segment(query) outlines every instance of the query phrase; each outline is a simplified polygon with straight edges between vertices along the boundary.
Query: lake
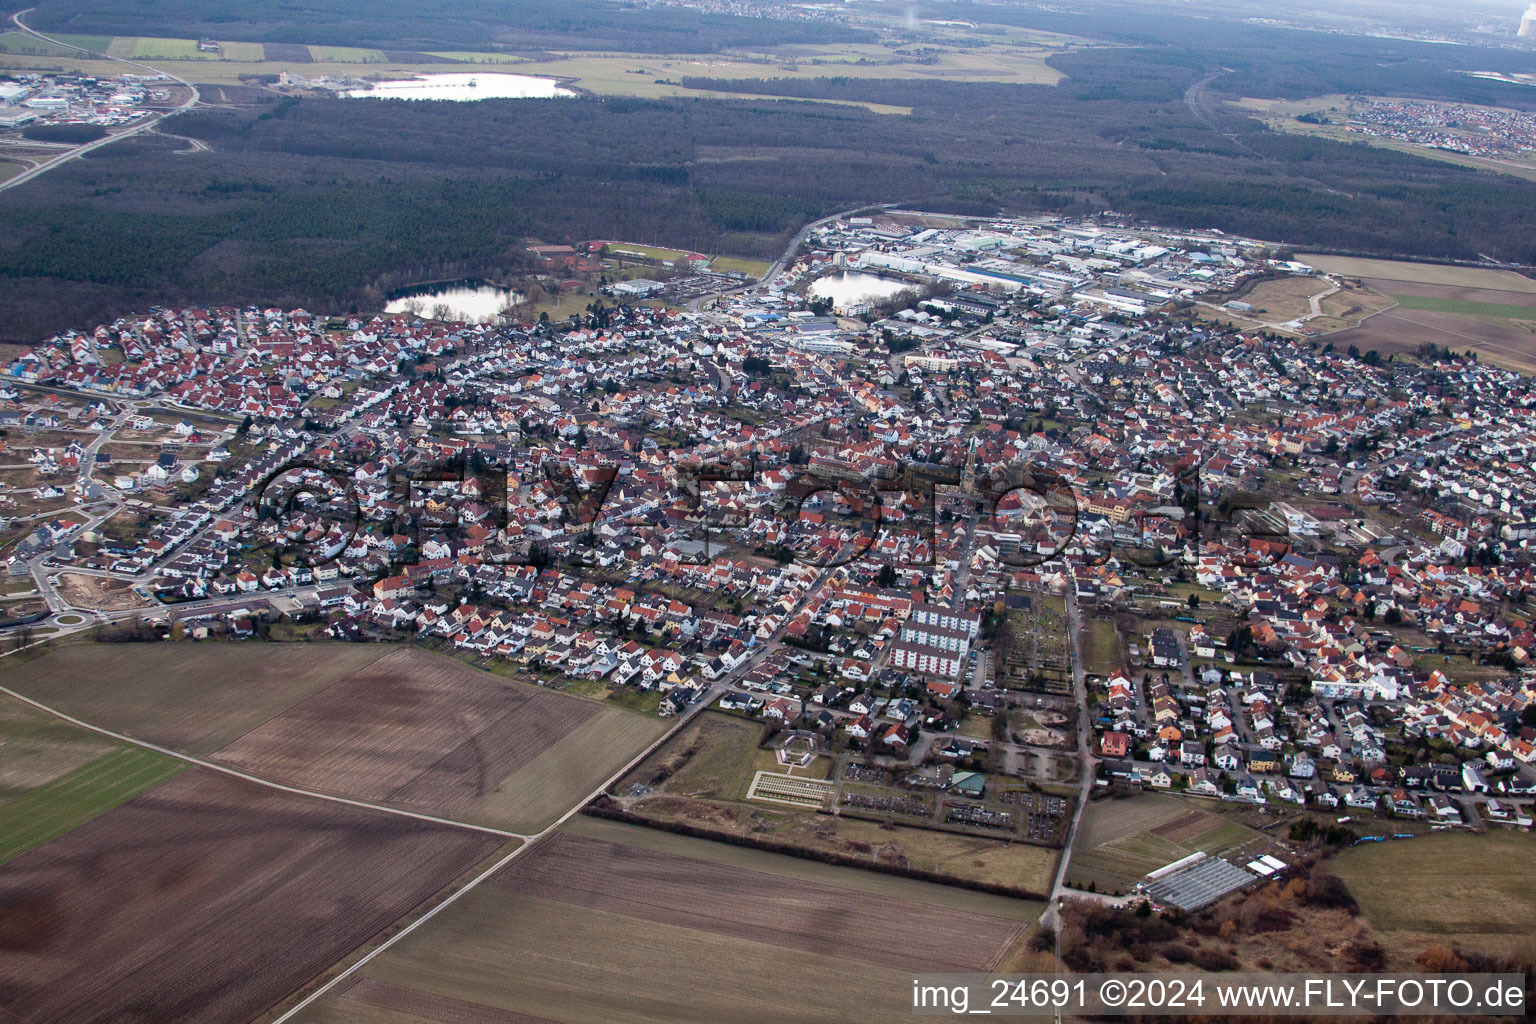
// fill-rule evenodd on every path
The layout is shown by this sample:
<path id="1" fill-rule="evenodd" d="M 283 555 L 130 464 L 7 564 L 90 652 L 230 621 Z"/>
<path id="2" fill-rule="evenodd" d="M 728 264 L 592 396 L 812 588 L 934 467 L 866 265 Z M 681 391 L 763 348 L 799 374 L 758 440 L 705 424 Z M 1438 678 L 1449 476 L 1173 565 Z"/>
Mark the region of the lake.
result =
<path id="1" fill-rule="evenodd" d="M 498 98 L 547 98 L 576 96 L 575 92 L 561 85 L 559 80 L 507 73 L 441 73 L 412 78 L 378 81 L 372 88 L 347 90 L 340 94 L 348 98 L 377 98 L 468 101 Z"/>
<path id="2" fill-rule="evenodd" d="M 512 290 L 500 288 L 483 281 L 466 281 L 445 284 L 429 285 L 403 289 L 393 294 L 385 306 L 386 313 L 407 313 L 435 319 L 448 319 L 487 323 L 496 321 L 501 310 L 511 302 L 519 301 L 521 296 Z M 439 317 L 440 307 L 446 308 L 447 317 Z"/>
<path id="3" fill-rule="evenodd" d="M 907 282 L 884 278 L 868 273 L 842 271 L 817 280 L 810 285 L 808 292 L 813 298 L 830 298 L 838 308 L 861 301 L 877 302 L 886 299 L 902 291 L 914 290 L 915 286 Z"/>

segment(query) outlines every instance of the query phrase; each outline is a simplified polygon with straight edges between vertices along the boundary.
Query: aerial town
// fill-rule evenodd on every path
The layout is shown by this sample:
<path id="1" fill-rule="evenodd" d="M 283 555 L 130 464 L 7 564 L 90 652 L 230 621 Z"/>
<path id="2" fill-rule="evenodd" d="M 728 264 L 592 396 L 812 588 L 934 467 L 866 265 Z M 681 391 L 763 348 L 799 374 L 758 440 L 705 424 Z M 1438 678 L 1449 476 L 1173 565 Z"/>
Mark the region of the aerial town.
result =
<path id="1" fill-rule="evenodd" d="M 1074 807 L 1110 791 L 1171 790 L 1272 815 L 1291 807 L 1460 828 L 1530 827 L 1536 783 L 1536 693 L 1527 544 L 1536 533 L 1536 487 L 1523 469 L 1536 438 L 1536 397 L 1528 377 L 1452 351 L 1341 352 L 1319 339 L 1251 334 L 1191 314 L 1247 279 L 1317 275 L 1293 254 L 1241 238 L 1062 220 L 967 221 L 890 211 L 818 223 L 763 285 L 670 263 L 567 320 L 483 324 L 275 309 L 163 309 L 57 337 L 12 361 L 0 392 L 8 632 L 144 631 L 178 642 L 296 633 L 426 645 L 540 686 L 618 700 L 664 718 L 716 710 L 773 726 L 778 760 L 756 774 L 742 801 L 874 815 L 1053 848 L 1065 844 Z M 699 809 L 665 798 L 665 781 L 641 778 L 612 793 L 612 813 L 695 822 Z M 1244 848 L 1227 889 L 1273 872 L 1288 850 L 1277 841 Z M 557 278 L 625 247 L 598 243 L 538 249 Z"/>
<path id="2" fill-rule="evenodd" d="M 1425 101 L 1384 100 L 1370 102 L 1352 109 L 1344 120 L 1346 130 L 1380 138 L 1391 139 L 1468 155 L 1493 157 L 1536 150 L 1536 116 L 1528 112 Z"/>
<path id="3" fill-rule="evenodd" d="M 83 124 L 111 127 L 130 123 L 142 115 L 144 103 L 164 102 L 168 96 L 161 76 L 127 75 L 106 79 L 80 74 L 50 74 L 30 73 L 0 77 L 0 130 L 24 128 L 30 125 Z"/>

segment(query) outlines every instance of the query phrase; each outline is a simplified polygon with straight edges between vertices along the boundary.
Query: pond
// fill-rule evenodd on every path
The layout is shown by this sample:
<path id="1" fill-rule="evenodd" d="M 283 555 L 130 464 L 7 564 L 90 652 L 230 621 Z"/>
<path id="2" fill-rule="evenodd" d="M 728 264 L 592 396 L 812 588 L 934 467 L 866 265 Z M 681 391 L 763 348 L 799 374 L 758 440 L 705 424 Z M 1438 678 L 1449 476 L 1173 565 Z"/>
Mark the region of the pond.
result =
<path id="1" fill-rule="evenodd" d="M 884 278 L 872 274 L 857 272 L 839 272 L 814 281 L 807 290 L 813 298 L 830 298 L 838 308 L 861 301 L 878 302 L 903 291 L 914 290 L 915 286 L 907 282 Z"/>
<path id="2" fill-rule="evenodd" d="M 576 96 L 575 92 L 565 87 L 556 79 L 504 73 L 444 73 L 419 76 L 414 78 L 379 81 L 369 88 L 347 90 L 340 94 L 348 98 L 378 98 L 469 101 L 497 98 L 546 98 Z"/>
<path id="3" fill-rule="evenodd" d="M 514 291 L 496 286 L 484 281 L 460 281 L 405 288 L 391 294 L 385 308 L 386 313 L 404 313 L 431 318 L 487 323 L 496 321 L 501 310 L 508 305 L 521 301 L 522 296 Z"/>

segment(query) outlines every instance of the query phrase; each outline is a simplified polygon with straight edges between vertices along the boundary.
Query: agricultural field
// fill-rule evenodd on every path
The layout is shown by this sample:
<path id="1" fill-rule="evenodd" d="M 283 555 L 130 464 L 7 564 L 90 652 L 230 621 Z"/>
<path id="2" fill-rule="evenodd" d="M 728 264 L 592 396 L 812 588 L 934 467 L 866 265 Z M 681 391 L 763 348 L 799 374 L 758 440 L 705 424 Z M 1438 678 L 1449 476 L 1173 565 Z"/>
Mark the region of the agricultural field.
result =
<path id="1" fill-rule="evenodd" d="M 624 1024 L 737 1021 L 747 1005 L 756 1017 L 791 1023 L 891 1019 L 902 1013 L 912 971 L 983 971 L 999 963 L 1040 910 L 1039 904 L 989 897 L 579 818 L 549 841 L 506 868 L 306 1010 L 299 1019 L 307 1024 L 383 1024 L 404 1019 L 533 1021 L 575 1024 L 598 1020 Z"/>
<path id="2" fill-rule="evenodd" d="M 0 873 L 0 903 L 8 908 L 0 923 L 0 1010 L 35 1020 L 128 1019 L 152 1005 L 159 1020 L 250 1020 L 355 949 L 497 849 L 496 837 L 288 795 L 205 771 L 194 769 L 12 861 Z"/>
<path id="3" fill-rule="evenodd" d="M 300 787 L 436 815 L 458 815 L 478 823 L 531 832 L 546 826 L 581 800 L 666 728 L 658 719 L 512 682 L 425 651 L 399 648 L 296 703 L 216 752 L 215 760 L 261 777 Z"/>
<path id="4" fill-rule="evenodd" d="M 1384 354 L 1411 353 L 1427 343 L 1459 352 L 1470 350 L 1489 361 L 1522 372 L 1536 372 L 1536 281 L 1511 271 L 1494 268 L 1461 267 L 1344 257 L 1301 256 L 1302 261 L 1353 278 L 1392 305 L 1356 328 L 1329 337 L 1339 347 L 1354 345 L 1362 351 L 1374 349 Z"/>
<path id="5" fill-rule="evenodd" d="M 309 46 L 311 53 L 315 62 L 366 63 L 382 63 L 388 60 L 383 50 L 352 47 L 330 46 Z"/>
<path id="6" fill-rule="evenodd" d="M 1066 878 L 1068 884 L 1078 889 L 1092 886 L 1100 891 L 1115 892 L 1127 890 L 1150 872 L 1196 852 L 1225 853 L 1251 843 L 1259 845 L 1269 841 L 1262 833 L 1224 816 L 1202 808 L 1199 803 L 1165 794 L 1146 793 L 1126 799 L 1106 799 L 1091 803 L 1085 811 Z"/>
<path id="7" fill-rule="evenodd" d="M 0 808 L 6 807 L 6 801 L 24 796 L 118 748 L 115 742 L 98 734 L 71 725 L 53 716 L 8 697 L 0 697 Z"/>
<path id="8" fill-rule="evenodd" d="M 186 762 L 139 748 L 122 747 L 29 792 L 0 803 L 0 865 L 75 828 L 171 778 L 185 769 Z"/>
<path id="9" fill-rule="evenodd" d="M 1298 261 L 1326 272 L 1354 278 L 1502 291 L 1513 291 L 1536 294 L 1536 281 L 1514 271 L 1492 268 L 1468 267 L 1365 258 L 1302 253 L 1295 256 Z"/>
<path id="10" fill-rule="evenodd" d="M 0 32 L 0 53 L 20 55 L 47 56 L 78 56 L 81 51 L 74 46 L 57 44 L 43 40 L 19 31 Z M 110 37 L 90 37 L 90 42 L 80 41 L 89 37 L 79 37 L 79 40 L 72 40 L 61 37 L 61 42 L 75 42 L 80 47 L 101 52 L 111 43 Z"/>
<path id="11" fill-rule="evenodd" d="M 6 660 L 0 667 L 0 684 L 94 725 L 197 756 L 209 755 L 327 686 L 380 659 L 391 650 L 383 646 L 332 644 L 264 645 L 257 654 L 246 645 L 221 643 L 147 644 L 95 644 L 81 641 Z"/>
<path id="12" fill-rule="evenodd" d="M 528 58 L 502 53 L 488 53 L 465 51 L 435 51 L 427 54 L 430 56 L 461 63 L 506 64 L 524 63 Z"/>
<path id="13" fill-rule="evenodd" d="M 1326 869 L 1344 880 L 1370 922 L 1392 951 L 1411 955 L 1435 941 L 1450 944 L 1462 950 L 1497 956 L 1536 957 L 1536 884 L 1530 876 L 1531 837 L 1517 832 L 1496 830 L 1486 835 L 1435 833 L 1404 840 L 1364 844 L 1344 850 L 1329 862 Z"/>

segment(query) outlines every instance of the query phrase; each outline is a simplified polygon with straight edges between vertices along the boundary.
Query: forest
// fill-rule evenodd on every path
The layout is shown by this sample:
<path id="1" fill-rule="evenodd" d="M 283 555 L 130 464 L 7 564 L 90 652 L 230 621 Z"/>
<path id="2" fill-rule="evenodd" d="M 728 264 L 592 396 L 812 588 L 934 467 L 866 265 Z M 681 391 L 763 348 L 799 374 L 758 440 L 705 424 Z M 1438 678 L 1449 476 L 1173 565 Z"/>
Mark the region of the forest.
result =
<path id="1" fill-rule="evenodd" d="M 608 50 L 651 53 L 708 53 L 731 47 L 758 47 L 821 42 L 873 42 L 874 34 L 829 24 L 704 13 L 684 8 L 586 0 L 459 0 L 452 4 L 425 4 L 415 0 L 311 0 L 300 6 L 286 0 L 241 0 L 240 4 L 209 0 L 44 0 L 27 19 L 39 31 L 107 35 L 190 37 L 210 36 L 221 40 L 373 47 L 416 50 Z"/>
<path id="2" fill-rule="evenodd" d="M 1210 22 L 1204 35 L 1173 18 L 1080 24 L 1080 16 L 988 5 L 991 20 L 1014 15 L 1036 27 L 1113 34 L 1128 45 L 1072 49 L 1051 59 L 1068 77 L 1060 86 L 839 78 L 726 81 L 690 77 L 687 86 L 784 98 L 495 100 L 470 103 L 258 97 L 252 106 L 201 109 L 172 118 L 165 130 L 205 141 L 214 151 L 186 156 L 179 141 L 149 135 L 107 147 L 0 196 L 0 340 L 26 340 L 151 302 L 291 302 L 326 309 L 371 308 L 390 290 L 418 280 L 505 276 L 525 270 L 528 239 L 565 242 L 607 237 L 750 257 L 774 258 L 802 223 L 835 210 L 886 202 L 978 215 L 1004 212 L 1118 213 L 1173 226 L 1210 227 L 1296 245 L 1360 253 L 1536 263 L 1536 183 L 1374 147 L 1273 132 L 1222 105 L 1222 97 L 1291 95 L 1296 90 L 1404 93 L 1441 88 L 1510 105 L 1533 102 L 1519 88 L 1457 74 L 1457 62 L 1514 69 L 1536 61 L 1535 54 L 1444 47 Z M 149 11 L 214 13 L 198 0 L 144 0 Z M 908 116 L 805 99 L 871 100 L 913 108 Z M 127 16 L 124 0 L 67 0 L 78 8 Z M 1305 83 L 1309 66 L 1330 77 Z"/>

